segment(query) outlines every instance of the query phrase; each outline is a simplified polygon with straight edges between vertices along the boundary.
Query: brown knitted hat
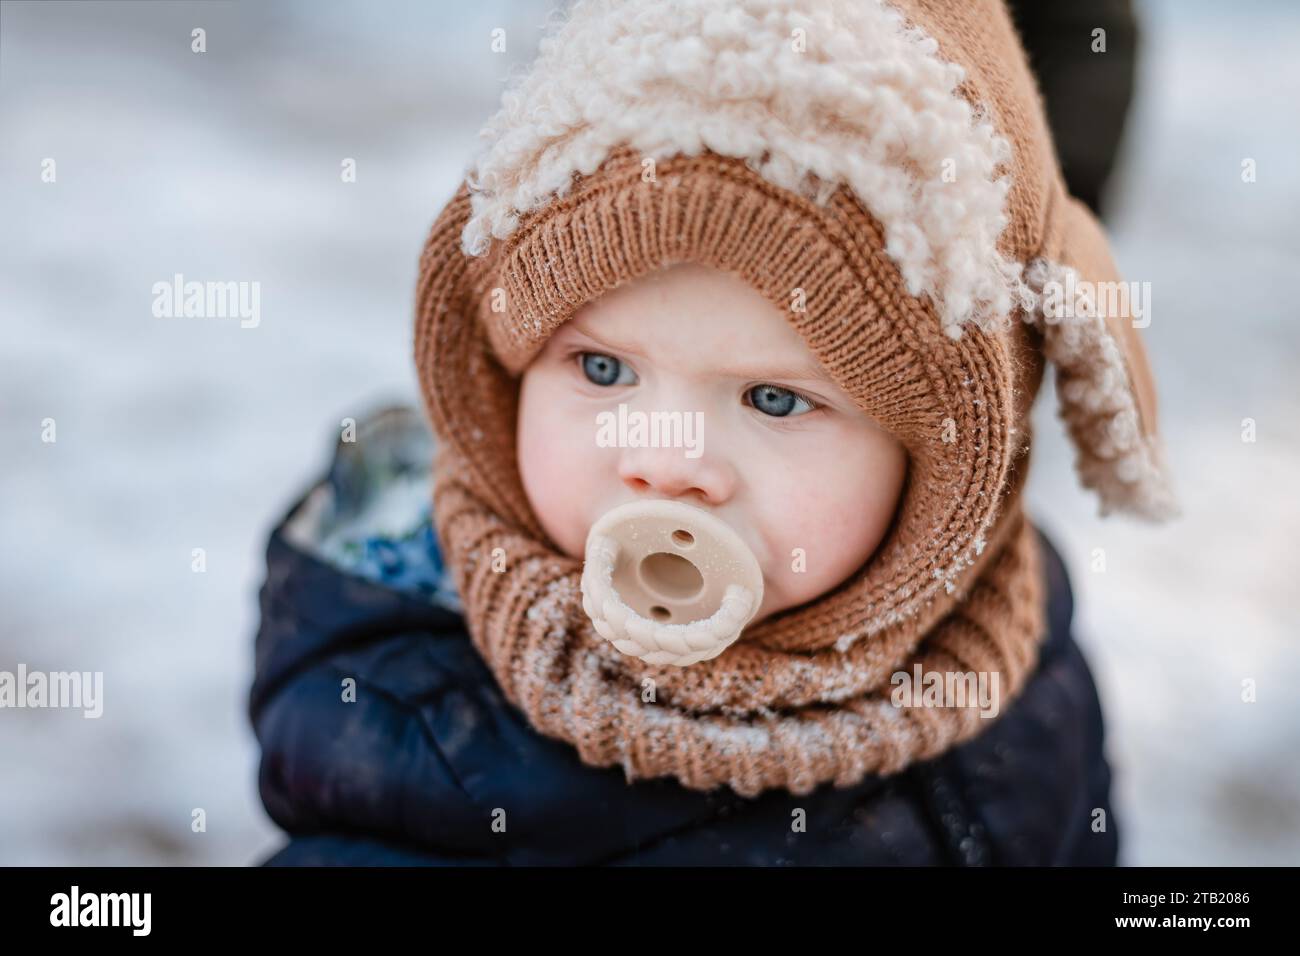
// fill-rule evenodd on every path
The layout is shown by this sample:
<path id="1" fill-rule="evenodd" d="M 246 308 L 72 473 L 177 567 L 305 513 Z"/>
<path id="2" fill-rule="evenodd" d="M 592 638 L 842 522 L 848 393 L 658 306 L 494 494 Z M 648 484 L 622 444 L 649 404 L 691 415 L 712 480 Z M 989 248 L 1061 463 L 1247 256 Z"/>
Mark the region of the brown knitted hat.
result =
<path id="1" fill-rule="evenodd" d="M 465 604 L 471 637 L 509 698 L 540 732 L 573 743 L 588 764 L 623 766 L 629 779 L 670 775 L 699 790 L 725 783 L 746 796 L 776 786 L 802 793 L 827 780 L 843 786 L 939 753 L 983 729 L 972 708 L 895 707 L 890 677 L 899 671 L 996 673 L 1003 707 L 1032 671 L 1044 626 L 1035 543 L 1020 504 L 1030 438 L 1029 413 L 1047 358 L 1055 363 L 1062 412 L 1078 449 L 1080 475 L 1109 508 L 1160 518 L 1173 510 L 1162 476 L 1149 371 L 1127 312 L 1089 313 L 1089 282 L 1117 280 L 1104 237 L 1086 209 L 1066 195 L 1033 82 L 1009 19 L 999 2 L 807 3 L 799 13 L 777 2 L 700 0 L 693 3 L 576 3 L 546 42 L 532 71 L 509 91 L 470 174 L 435 223 L 421 260 L 415 351 L 427 406 L 441 445 L 435 485 L 435 522 Z M 835 381 L 908 450 L 909 476 L 895 523 L 871 561 L 819 599 L 761 620 L 720 656 L 685 668 L 653 666 L 618 652 L 593 632 L 577 587 L 582 566 L 550 542 L 525 498 L 514 452 L 519 375 L 578 306 L 623 283 L 678 261 L 696 261 L 740 276 L 782 310 Z M 1062 290 L 1073 313 L 1045 306 Z M 794 289 L 804 289 L 805 311 L 790 310 Z"/>

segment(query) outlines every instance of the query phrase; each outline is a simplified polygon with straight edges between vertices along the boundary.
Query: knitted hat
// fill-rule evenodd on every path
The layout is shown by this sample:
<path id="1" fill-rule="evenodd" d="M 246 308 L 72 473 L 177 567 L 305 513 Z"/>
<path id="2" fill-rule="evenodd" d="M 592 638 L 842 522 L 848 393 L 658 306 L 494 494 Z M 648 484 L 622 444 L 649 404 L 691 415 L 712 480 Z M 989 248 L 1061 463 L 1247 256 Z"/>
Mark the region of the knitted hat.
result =
<path id="1" fill-rule="evenodd" d="M 571 742 L 588 764 L 623 766 L 629 778 L 670 775 L 700 790 L 726 783 L 744 795 L 779 786 L 801 793 L 826 780 L 843 786 L 939 753 L 982 729 L 973 709 L 898 708 L 890 701 L 891 674 L 921 670 L 997 674 L 1003 703 L 1015 695 L 1033 666 L 1043 626 L 1035 544 L 1020 503 L 1030 437 L 1028 414 L 1047 359 L 1055 364 L 1060 408 L 1078 452 L 1079 475 L 1109 509 L 1160 519 L 1174 510 L 1161 465 L 1150 374 L 1126 306 L 1099 311 L 1092 283 L 1118 280 L 1104 237 L 1087 209 L 1067 195 L 1025 57 L 1001 2 L 807 2 L 797 11 L 776 0 L 666 2 L 577 2 L 544 42 L 534 68 L 508 91 L 466 180 L 437 219 L 421 259 L 415 351 L 426 404 L 442 446 L 435 483 L 435 522 L 465 603 L 470 635 L 506 693 L 540 732 Z M 833 379 L 909 452 L 909 475 L 894 525 L 870 562 L 820 598 L 760 621 L 719 657 L 684 668 L 657 667 L 618 653 L 595 634 L 581 607 L 578 563 L 550 542 L 524 495 L 514 451 L 519 375 L 579 306 L 623 283 L 680 260 L 703 263 L 740 276 L 783 312 Z"/>

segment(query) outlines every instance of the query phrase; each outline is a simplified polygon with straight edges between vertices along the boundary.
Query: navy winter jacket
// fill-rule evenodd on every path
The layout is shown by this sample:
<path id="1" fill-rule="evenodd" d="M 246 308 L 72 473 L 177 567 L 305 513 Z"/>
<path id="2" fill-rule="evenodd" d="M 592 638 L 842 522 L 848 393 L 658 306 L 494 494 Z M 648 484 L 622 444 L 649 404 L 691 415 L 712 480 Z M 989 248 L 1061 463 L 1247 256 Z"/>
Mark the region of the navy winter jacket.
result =
<path id="1" fill-rule="evenodd" d="M 584 766 L 571 745 L 537 734 L 503 695 L 467 635 L 463 619 L 447 602 L 322 559 L 286 530 L 308 504 L 307 495 L 270 534 L 249 715 L 262 749 L 259 784 L 265 808 L 290 839 L 264 863 L 275 865 L 360 865 L 715 864 L 758 865 L 1113 865 L 1118 845 L 1098 697 L 1088 668 L 1071 636 L 1072 596 L 1063 561 L 1043 537 L 1049 629 L 1037 668 L 1018 698 L 976 738 L 934 759 L 887 778 L 870 776 L 847 790 L 825 785 L 806 796 L 776 790 L 748 800 L 723 787 L 707 793 L 688 790 L 670 778 L 627 784 L 621 769 Z M 345 494 L 350 480 L 337 457 L 330 481 Z M 342 701 L 345 678 L 355 680 L 355 702 Z M 792 828 L 796 807 L 805 810 L 805 832 Z M 401 562 L 385 552 L 389 570 Z"/>

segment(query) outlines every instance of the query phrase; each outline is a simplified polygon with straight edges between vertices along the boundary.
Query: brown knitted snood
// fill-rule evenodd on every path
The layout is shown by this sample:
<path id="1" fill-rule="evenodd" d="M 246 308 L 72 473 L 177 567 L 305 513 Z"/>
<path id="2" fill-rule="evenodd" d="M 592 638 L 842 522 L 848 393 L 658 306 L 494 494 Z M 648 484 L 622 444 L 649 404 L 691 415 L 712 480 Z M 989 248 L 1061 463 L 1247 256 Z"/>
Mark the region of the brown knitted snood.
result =
<path id="1" fill-rule="evenodd" d="M 639 155 L 621 149 L 567 195 L 522 220 L 518 230 L 485 257 L 465 257 L 457 247 L 471 207 L 463 186 L 435 223 L 421 262 L 416 349 L 422 386 L 441 446 L 434 489 L 436 528 L 464 601 L 469 634 L 506 694 L 539 732 L 572 743 L 589 765 L 622 765 L 629 780 L 670 775 L 694 789 L 728 785 L 746 797 L 777 786 L 802 795 L 827 780 L 846 787 L 869 773 L 889 774 L 979 733 L 991 718 L 973 704 L 922 706 L 919 685 L 910 705 L 896 706 L 894 674 L 984 675 L 1004 713 L 1033 668 L 1044 626 L 1036 541 L 1021 509 L 1030 403 L 1041 379 L 1042 360 L 1025 325 L 945 336 L 931 301 L 909 295 L 884 249 L 880 227 L 844 189 L 822 206 L 768 183 L 740 161 L 709 154 L 663 161 L 654 182 L 645 182 Z M 595 633 L 581 606 L 580 565 L 548 540 L 524 495 L 514 451 L 519 376 L 553 333 L 581 304 L 626 281 L 677 261 L 695 261 L 737 274 L 781 308 L 835 380 L 909 451 L 909 476 L 893 527 L 875 555 L 842 585 L 814 600 L 761 621 L 718 657 L 686 667 L 657 667 L 621 653 Z M 790 311 L 793 288 L 806 289 L 806 312 Z"/>
<path id="2" fill-rule="evenodd" d="M 994 718 L 949 697 L 895 699 L 896 675 L 983 676 L 1005 714 L 1034 666 L 1044 626 L 1035 537 L 1022 512 L 1031 405 L 1049 358 L 1081 478 L 1109 510 L 1160 520 L 1176 510 L 1155 426 L 1154 385 L 1130 313 L 1098 314 L 1074 280 L 1111 282 L 1120 278 L 1098 224 L 1066 192 L 1029 67 L 1001 0 L 811 0 L 795 5 L 743 0 L 573 2 L 566 21 L 484 131 L 487 145 L 434 225 L 421 261 L 415 347 L 422 390 L 441 447 L 434 486 L 436 528 L 465 604 L 470 636 L 508 697 L 540 733 L 572 743 L 587 764 L 624 767 L 628 779 L 670 776 L 697 790 L 726 784 L 744 796 L 779 787 L 801 794 L 826 781 L 848 786 L 869 773 L 889 774 L 976 735 Z M 682 260 L 736 274 L 782 311 L 833 379 L 908 451 L 909 474 L 892 528 L 874 555 L 843 583 L 813 600 L 755 623 L 717 657 L 682 667 L 650 665 L 602 640 L 581 607 L 580 566 L 548 540 L 524 493 L 515 454 L 519 377 L 559 325 L 605 290 Z M 798 288 L 807 308 L 791 308 Z"/>

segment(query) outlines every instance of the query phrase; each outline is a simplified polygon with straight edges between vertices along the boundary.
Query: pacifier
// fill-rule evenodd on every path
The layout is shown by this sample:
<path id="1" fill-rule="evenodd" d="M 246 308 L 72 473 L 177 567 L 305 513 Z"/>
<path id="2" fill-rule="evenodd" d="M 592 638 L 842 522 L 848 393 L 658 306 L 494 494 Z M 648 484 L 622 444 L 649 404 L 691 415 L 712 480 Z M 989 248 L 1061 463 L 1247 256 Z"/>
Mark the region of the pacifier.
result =
<path id="1" fill-rule="evenodd" d="M 736 640 L 758 610 L 764 593 L 762 571 L 755 557 L 737 533 L 721 519 L 698 507 L 667 500 L 642 500 L 613 508 L 594 524 L 588 536 L 581 582 L 583 607 L 598 634 L 622 652 L 656 665 L 686 665 L 715 657 Z"/>

